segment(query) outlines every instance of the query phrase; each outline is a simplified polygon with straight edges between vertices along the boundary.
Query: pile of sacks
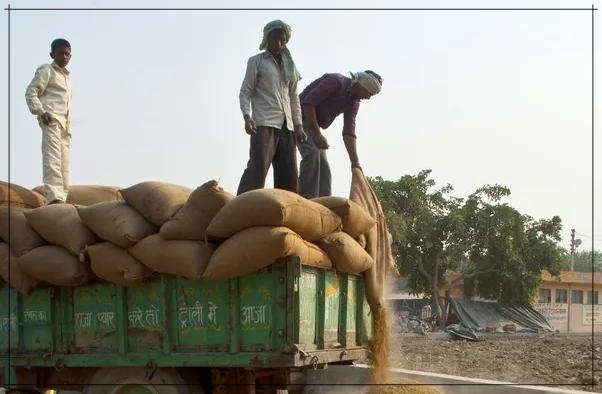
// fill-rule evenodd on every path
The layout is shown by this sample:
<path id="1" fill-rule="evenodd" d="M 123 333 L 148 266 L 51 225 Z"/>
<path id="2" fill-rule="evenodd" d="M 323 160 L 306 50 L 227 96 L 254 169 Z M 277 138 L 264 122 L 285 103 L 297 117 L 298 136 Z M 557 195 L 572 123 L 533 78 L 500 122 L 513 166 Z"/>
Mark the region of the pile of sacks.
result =
<path id="1" fill-rule="evenodd" d="M 213 179 L 194 190 L 163 182 L 143 182 L 124 189 L 99 186 L 70 186 L 67 204 L 43 206 L 42 187 L 31 190 L 12 184 L 0 183 L 0 254 L 0 277 L 8 283 L 12 288 L 27 295 L 41 282 L 59 286 L 78 286 L 97 278 L 112 283 L 127 286 L 145 281 L 155 273 L 170 274 L 192 279 L 227 279 L 248 274 L 270 265 L 277 259 L 295 255 L 300 257 L 304 264 L 332 268 L 342 272 L 359 274 L 374 266 L 374 260 L 365 249 L 365 235 L 377 223 L 362 207 L 344 197 L 325 197 L 309 200 L 290 192 L 277 189 L 264 189 L 248 192 L 236 197 L 224 190 Z"/>

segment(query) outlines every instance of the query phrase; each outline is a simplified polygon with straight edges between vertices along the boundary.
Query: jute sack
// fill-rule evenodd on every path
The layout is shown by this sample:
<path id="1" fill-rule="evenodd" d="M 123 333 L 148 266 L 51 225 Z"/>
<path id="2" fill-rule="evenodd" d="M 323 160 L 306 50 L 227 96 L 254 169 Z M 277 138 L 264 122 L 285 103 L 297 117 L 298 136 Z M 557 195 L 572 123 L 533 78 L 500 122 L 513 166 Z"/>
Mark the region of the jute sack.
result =
<path id="1" fill-rule="evenodd" d="M 247 228 L 258 226 L 280 226 L 288 228 L 300 235 L 303 239 L 313 242 L 341 228 L 342 219 L 329 209 L 315 202 L 308 200 L 293 192 L 277 189 L 257 189 L 239 195 L 221 209 L 212 220 L 207 229 L 207 235 L 216 238 L 225 239 Z"/>
<path id="2" fill-rule="evenodd" d="M 95 275 L 104 280 L 114 284 L 127 286 L 139 283 L 153 274 L 153 272 L 137 260 L 124 249 L 109 242 L 104 242 L 87 247 L 85 252 L 90 261 L 91 268 Z"/>
<path id="3" fill-rule="evenodd" d="M 58 204 L 54 205 L 50 205 L 30 210 L 24 212 L 25 217 L 34 230 L 38 233 L 50 244 L 61 246 L 76 256 L 80 254 L 86 246 L 100 242 L 100 240 L 84 223 L 80 218 L 74 205 L 68 204 Z"/>
<path id="4" fill-rule="evenodd" d="M 360 246 L 364 249 L 366 249 L 367 242 L 366 240 L 366 236 L 363 234 L 356 238 L 356 240 Z"/>
<path id="5" fill-rule="evenodd" d="M 6 242 L 10 242 L 10 246 L 16 257 L 19 257 L 28 251 L 40 246 L 45 245 L 46 241 L 32 228 L 23 214 L 29 208 L 0 206 L 0 239 Z M 10 218 L 10 230 L 9 227 L 9 216 Z"/>
<path id="6" fill-rule="evenodd" d="M 374 266 L 374 261 L 370 255 L 359 245 L 357 241 L 347 234 L 342 232 L 336 232 L 328 235 L 315 243 L 326 252 L 330 258 L 333 266 L 336 270 L 347 273 L 356 274 L 361 273 Z"/>
<path id="7" fill-rule="evenodd" d="M 77 257 L 61 246 L 47 245 L 35 249 L 16 259 L 16 262 L 24 273 L 37 280 L 57 286 L 68 286 L 70 287 L 82 285 L 95 277 L 91 269 L 88 261 L 80 262 Z"/>
<path id="8" fill-rule="evenodd" d="M 353 238 L 356 238 L 370 230 L 377 222 L 360 206 L 356 203 L 344 197 L 328 196 L 326 197 L 318 197 L 311 200 L 325 206 L 337 214 L 342 218 L 342 231 L 348 234 Z"/>
<path id="9" fill-rule="evenodd" d="M 141 241 L 129 249 L 129 253 L 151 270 L 159 273 L 176 275 L 191 279 L 199 279 L 205 270 L 210 259 L 215 250 L 216 245 L 200 241 L 178 240 L 165 240 L 158 234 L 154 234 Z"/>
<path id="10" fill-rule="evenodd" d="M 205 240 L 205 233 L 209 224 L 214 217 L 224 206 L 236 197 L 219 186 L 217 181 L 212 180 L 194 190 L 190 195 L 180 210 L 167 222 L 161 227 L 160 232 L 161 236 L 166 240 Z"/>
<path id="11" fill-rule="evenodd" d="M 326 254 L 314 245 L 308 243 L 290 229 L 283 227 L 258 226 L 249 228 L 241 231 L 229 238 L 216 249 L 202 278 L 217 279 L 228 279 L 249 274 L 272 264 L 278 259 L 295 255 L 300 257 L 303 263 L 310 265 L 332 268 L 332 263 Z"/>
<path id="12" fill-rule="evenodd" d="M 112 201 L 122 201 L 123 199 L 120 194 L 118 187 L 91 185 L 70 185 L 68 191 L 66 203 L 78 205 L 87 206 L 103 202 Z M 33 189 L 33 190 L 43 195 L 44 193 L 44 186 L 39 186 Z"/>
<path id="13" fill-rule="evenodd" d="M 16 263 L 16 256 L 12 253 L 11 249 L 7 243 L 0 242 L 0 276 L 3 280 L 3 281 L 8 283 L 10 287 L 25 295 L 27 295 L 31 293 L 39 283 L 39 281 L 32 278 L 25 274 Z M 9 274 L 9 268 L 10 270 L 10 277 Z"/>
<path id="14" fill-rule="evenodd" d="M 87 207 L 81 206 L 76 207 L 79 217 L 92 232 L 102 239 L 123 248 L 128 248 L 134 245 L 141 240 L 149 236 L 158 232 L 158 228 L 146 219 L 131 206 L 128 203 L 119 201 L 112 201 L 95 204 Z"/>
<path id="15" fill-rule="evenodd" d="M 166 223 L 170 218 L 174 216 L 177 212 L 187 200 L 193 189 L 182 186 L 161 182 L 150 181 L 139 183 L 128 188 L 119 190 L 124 199 L 144 217 L 151 222 L 159 227 Z"/>
<path id="16" fill-rule="evenodd" d="M 0 205 L 5 206 L 9 206 L 29 208 L 36 208 L 43 205 L 43 193 L 36 192 L 12 183 L 10 185 L 6 182 L 0 180 Z"/>

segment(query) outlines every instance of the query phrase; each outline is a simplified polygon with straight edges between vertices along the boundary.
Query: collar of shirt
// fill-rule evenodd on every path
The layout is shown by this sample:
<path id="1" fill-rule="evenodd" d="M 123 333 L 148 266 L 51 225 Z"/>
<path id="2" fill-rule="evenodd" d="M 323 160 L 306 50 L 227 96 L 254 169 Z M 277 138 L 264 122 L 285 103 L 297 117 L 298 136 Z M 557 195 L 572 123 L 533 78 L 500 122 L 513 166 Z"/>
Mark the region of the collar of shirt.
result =
<path id="1" fill-rule="evenodd" d="M 69 70 L 65 68 L 61 68 L 54 60 L 52 63 L 53 68 L 54 68 L 58 71 L 64 73 L 66 75 L 70 75 L 70 74 Z"/>

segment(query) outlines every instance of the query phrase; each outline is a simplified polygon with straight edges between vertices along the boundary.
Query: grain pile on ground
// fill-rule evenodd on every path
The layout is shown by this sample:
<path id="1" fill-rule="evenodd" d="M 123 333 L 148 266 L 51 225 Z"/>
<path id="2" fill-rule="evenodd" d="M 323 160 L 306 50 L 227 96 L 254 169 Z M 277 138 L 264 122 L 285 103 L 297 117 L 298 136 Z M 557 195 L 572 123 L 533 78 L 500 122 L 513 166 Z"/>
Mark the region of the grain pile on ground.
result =
<path id="1" fill-rule="evenodd" d="M 421 383 L 409 380 L 403 379 L 396 379 L 389 382 L 392 385 L 372 386 L 369 394 L 441 394 L 441 392 L 431 387 L 422 385 Z"/>
<path id="2" fill-rule="evenodd" d="M 21 186 L 11 183 L 10 185 L 6 182 L 0 181 L 0 205 L 5 206 L 29 208 L 36 208 L 43 205 L 43 195 L 37 192 L 29 190 Z"/>

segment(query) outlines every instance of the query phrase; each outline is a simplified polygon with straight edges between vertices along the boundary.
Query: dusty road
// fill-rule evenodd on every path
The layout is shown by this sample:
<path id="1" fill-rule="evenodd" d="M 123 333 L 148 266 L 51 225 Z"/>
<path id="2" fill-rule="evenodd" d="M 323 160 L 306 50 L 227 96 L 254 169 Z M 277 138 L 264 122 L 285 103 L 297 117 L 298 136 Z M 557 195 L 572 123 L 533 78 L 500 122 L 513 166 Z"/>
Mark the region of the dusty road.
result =
<path id="1" fill-rule="evenodd" d="M 602 385 L 598 384 L 595 388 L 579 385 L 591 378 L 592 364 L 592 337 L 551 336 L 546 338 L 512 339 L 500 339 L 481 342 L 451 341 L 395 334 L 393 335 L 392 367 L 439 373 L 522 384 L 552 384 L 572 389 L 598 392 L 602 393 Z M 602 378 L 602 335 L 594 339 L 593 359 L 596 379 Z M 575 384 L 579 386 L 563 386 L 568 384 Z"/>

